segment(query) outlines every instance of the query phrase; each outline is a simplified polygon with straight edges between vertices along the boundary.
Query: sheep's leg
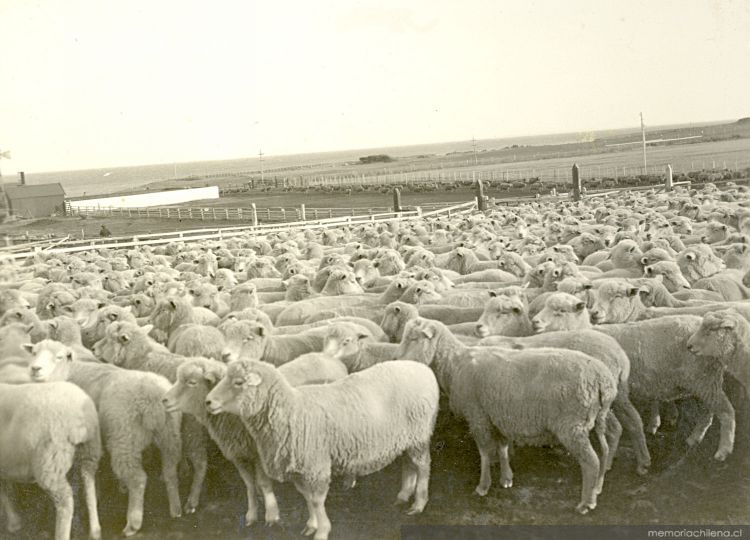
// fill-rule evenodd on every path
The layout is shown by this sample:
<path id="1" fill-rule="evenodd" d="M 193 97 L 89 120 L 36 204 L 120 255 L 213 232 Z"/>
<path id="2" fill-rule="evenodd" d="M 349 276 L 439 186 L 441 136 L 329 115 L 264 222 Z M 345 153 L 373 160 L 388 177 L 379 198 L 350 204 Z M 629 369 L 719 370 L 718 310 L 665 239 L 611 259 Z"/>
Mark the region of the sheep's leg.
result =
<path id="1" fill-rule="evenodd" d="M 429 441 L 420 446 L 409 450 L 408 454 L 417 471 L 415 498 L 412 505 L 407 512 L 408 515 L 414 515 L 422 512 L 428 501 L 429 495 L 429 483 L 431 459 L 429 449 Z"/>
<path id="2" fill-rule="evenodd" d="M 698 417 L 694 427 L 686 441 L 688 446 L 692 447 L 700 443 L 703 439 L 707 431 L 713 423 L 713 414 L 708 412 L 704 413 L 701 413 Z"/>
<path id="3" fill-rule="evenodd" d="M 396 505 L 407 503 L 414 493 L 416 489 L 417 479 L 418 475 L 417 470 L 413 462 L 409 459 L 403 459 L 402 464 L 402 475 L 401 488 L 396 499 Z"/>
<path id="4" fill-rule="evenodd" d="M 53 501 L 56 513 L 55 540 L 66 540 L 70 539 L 74 502 L 72 489 L 65 476 L 74 463 L 75 447 L 71 445 L 63 448 L 42 448 L 38 449 L 32 463 L 33 476 L 38 485 L 49 494 Z"/>
<path id="5" fill-rule="evenodd" d="M 89 522 L 89 537 L 93 540 L 99 540 L 101 537 L 101 528 L 98 513 L 96 485 L 95 478 L 102 452 L 100 435 L 98 434 L 82 446 L 80 452 L 80 472 L 84 487 L 85 499 L 88 512 Z"/>
<path id="6" fill-rule="evenodd" d="M 327 540 L 331 529 L 331 524 L 325 509 L 325 502 L 328 491 L 328 483 L 313 486 L 310 490 L 310 497 L 312 504 L 312 508 L 316 515 L 318 526 L 314 536 L 314 540 Z"/>
<path id="7" fill-rule="evenodd" d="M 493 453 L 493 449 L 492 445 L 481 445 L 477 440 L 477 446 L 480 456 L 480 481 L 475 489 L 475 493 L 481 496 L 485 496 L 488 492 L 491 485 L 491 466 Z"/>
<path id="8" fill-rule="evenodd" d="M 611 450 L 609 443 L 611 436 L 616 447 L 619 442 L 619 439 L 622 429 L 614 416 L 607 410 L 601 410 L 597 416 L 595 427 L 595 431 L 600 448 L 601 453 L 598 457 L 599 463 L 597 479 L 595 489 L 595 495 L 600 494 L 603 488 L 604 479 L 606 471 L 611 467 L 612 458 L 610 454 Z M 611 422 L 616 423 L 616 427 Z"/>
<path id="9" fill-rule="evenodd" d="M 255 498 L 255 483 L 252 471 L 247 468 L 240 460 L 236 459 L 232 460 L 232 462 L 237 469 L 239 474 L 245 485 L 247 498 L 247 510 L 245 516 L 245 527 L 248 527 L 257 521 L 257 504 Z"/>
<path id="10" fill-rule="evenodd" d="M 650 408 L 650 415 L 649 422 L 647 427 L 647 431 L 653 435 L 657 432 L 661 424 L 661 420 L 660 416 L 659 405 L 660 405 L 658 401 L 652 401 Z"/>
<path id="11" fill-rule="evenodd" d="M 128 491 L 128 498 L 127 521 L 126 526 L 123 530 L 124 536 L 131 536 L 135 534 L 140 530 L 143 520 L 143 513 L 144 497 L 147 480 L 146 474 L 140 465 L 139 459 L 139 468 L 130 472 L 125 476 L 124 481 Z M 115 468 L 113 458 L 113 469 Z"/>
<path id="12" fill-rule="evenodd" d="M 207 452 L 206 448 L 207 442 L 205 429 L 191 417 L 185 419 L 186 429 L 185 446 L 185 452 L 193 468 L 193 476 L 190 490 L 187 501 L 185 505 L 185 513 L 190 514 L 194 513 L 199 504 L 200 496 L 207 471 Z"/>
<path id="13" fill-rule="evenodd" d="M 509 455 L 509 442 L 505 441 L 498 442 L 498 452 L 501 470 L 501 486 L 504 488 L 510 488 L 513 484 L 513 472 L 510 464 Z"/>
<path id="14" fill-rule="evenodd" d="M 582 480 L 581 501 L 577 506 L 575 510 L 582 514 L 586 514 L 589 510 L 593 510 L 596 506 L 597 495 L 596 490 L 597 478 L 599 474 L 600 466 L 599 460 L 596 453 L 591 446 L 587 430 L 580 427 L 574 427 L 569 431 L 558 433 L 558 437 L 561 443 L 578 461 L 582 472 Z"/>
<path id="15" fill-rule="evenodd" d="M 316 532 L 318 525 L 317 515 L 312 500 L 312 496 L 309 488 L 307 485 L 300 482 L 295 482 L 295 486 L 305 499 L 307 506 L 309 517 L 301 534 L 305 536 L 310 536 Z"/>
<path id="16" fill-rule="evenodd" d="M 705 400 L 706 404 L 716 417 L 718 417 L 721 427 L 719 445 L 714 457 L 717 461 L 723 461 L 732 453 L 734 445 L 736 423 L 735 418 L 735 411 L 731 403 L 725 393 L 719 388 L 712 400 Z"/>
<path id="17" fill-rule="evenodd" d="M 179 486 L 178 465 L 181 459 L 182 449 L 180 431 L 179 416 L 169 415 L 161 431 L 157 431 L 154 435 L 154 441 L 160 452 L 162 465 L 162 475 L 165 485 L 169 506 L 170 516 L 174 518 L 181 517 L 182 511 L 179 492 Z M 198 474 L 194 469 L 194 478 Z"/>
<path id="18" fill-rule="evenodd" d="M 74 503 L 72 489 L 68 482 L 63 478 L 55 485 L 42 485 L 43 488 L 48 491 L 53 501 L 56 511 L 55 540 L 69 540 L 70 536 L 73 514 L 73 509 Z"/>
<path id="19" fill-rule="evenodd" d="M 273 489 L 273 484 L 270 478 L 268 477 L 260 464 L 255 463 L 255 478 L 257 486 L 259 487 L 264 500 L 265 510 L 265 514 L 264 518 L 267 526 L 280 522 L 280 514 L 277 501 Z"/>
<path id="20" fill-rule="evenodd" d="M 5 482 L 0 482 L 0 506 L 3 510 L 6 516 L 6 530 L 11 534 L 20 531 L 22 524 L 21 519 L 15 508 L 10 496 L 9 490 L 13 488 L 12 484 Z"/>
<path id="21" fill-rule="evenodd" d="M 642 475 L 646 474 L 651 464 L 651 460 L 644 433 L 644 429 L 641 417 L 625 393 L 624 395 L 622 390 L 618 388 L 618 395 L 613 403 L 613 407 L 624 429 L 627 433 L 635 448 L 637 464 L 637 473 Z"/>
<path id="22" fill-rule="evenodd" d="M 606 442 L 608 445 L 608 450 L 605 461 L 603 462 L 605 466 L 604 471 L 609 471 L 612 467 L 613 461 L 616 454 L 623 429 L 620 423 L 613 412 L 609 411 L 606 420 Z"/>

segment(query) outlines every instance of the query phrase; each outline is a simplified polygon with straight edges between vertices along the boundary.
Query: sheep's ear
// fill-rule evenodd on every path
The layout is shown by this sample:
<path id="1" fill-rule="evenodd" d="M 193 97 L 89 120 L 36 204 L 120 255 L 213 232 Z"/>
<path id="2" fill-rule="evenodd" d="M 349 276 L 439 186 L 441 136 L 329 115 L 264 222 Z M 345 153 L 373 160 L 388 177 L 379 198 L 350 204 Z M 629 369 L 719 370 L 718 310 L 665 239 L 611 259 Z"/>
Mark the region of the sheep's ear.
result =
<path id="1" fill-rule="evenodd" d="M 170 306 L 173 310 L 177 308 L 176 303 L 173 299 L 171 299 L 168 301 Z"/>
<path id="2" fill-rule="evenodd" d="M 34 345 L 30 343 L 24 343 L 26 344 L 22 344 L 22 347 L 27 353 L 32 354 L 33 354 L 34 350 L 33 352 Z"/>
<path id="3" fill-rule="evenodd" d="M 369 334 L 361 333 L 360 332 L 357 336 L 357 339 L 360 341 L 369 338 L 370 336 Z"/>
<path id="4" fill-rule="evenodd" d="M 118 336 L 118 338 L 121 343 L 125 343 L 129 342 L 130 338 L 125 334 L 121 334 L 123 335 Z"/>
<path id="5" fill-rule="evenodd" d="M 493 298 L 498 296 L 497 292 L 495 291 L 489 291 L 489 296 Z"/>
<path id="6" fill-rule="evenodd" d="M 118 315 L 115 313 L 111 313 L 108 315 L 108 319 L 113 322 L 118 320 Z"/>
<path id="7" fill-rule="evenodd" d="M 653 273 L 653 267 L 651 266 L 646 266 L 644 269 L 644 270 L 647 274 L 652 275 Z"/>
<path id="8" fill-rule="evenodd" d="M 258 326 L 255 331 L 255 332 L 258 336 L 263 337 L 267 334 L 266 333 L 265 327 L 261 326 Z"/>
<path id="9" fill-rule="evenodd" d="M 48 320 L 47 322 L 48 326 L 52 329 L 58 329 L 59 325 L 58 321 L 54 320 Z M 27 332 L 29 332 L 33 329 L 33 325 L 29 325 L 28 327 L 27 325 Z"/>
<path id="10" fill-rule="evenodd" d="M 690 261 L 694 260 L 695 258 L 695 254 L 692 252 L 688 252 L 685 256 L 686 259 Z"/>
<path id="11" fill-rule="evenodd" d="M 394 312 L 396 313 L 400 313 L 401 311 L 401 310 L 400 306 L 395 306 L 394 308 Z"/>
<path id="12" fill-rule="evenodd" d="M 630 287 L 627 292 L 628 296 L 632 297 L 638 294 L 639 290 L 637 287 Z"/>
<path id="13" fill-rule="evenodd" d="M 145 334 L 150 334 L 154 327 L 153 324 L 147 324 L 141 327 Z"/>
<path id="14" fill-rule="evenodd" d="M 74 359 L 74 354 L 72 350 L 68 349 L 67 353 L 66 354 L 66 359 L 68 362 L 72 362 Z"/>
<path id="15" fill-rule="evenodd" d="M 255 373 L 256 372 L 252 372 L 247 375 L 247 376 L 245 380 L 245 384 L 249 386 L 258 386 L 261 384 L 262 380 L 259 374 Z"/>
<path id="16" fill-rule="evenodd" d="M 422 326 L 420 329 L 423 335 L 429 339 L 431 339 L 434 337 L 435 333 L 434 327 L 430 325 L 426 325 L 428 326 Z"/>
<path id="17" fill-rule="evenodd" d="M 586 308 L 586 304 L 583 302 L 578 302 L 574 307 L 575 311 L 580 312 L 581 312 Z"/>

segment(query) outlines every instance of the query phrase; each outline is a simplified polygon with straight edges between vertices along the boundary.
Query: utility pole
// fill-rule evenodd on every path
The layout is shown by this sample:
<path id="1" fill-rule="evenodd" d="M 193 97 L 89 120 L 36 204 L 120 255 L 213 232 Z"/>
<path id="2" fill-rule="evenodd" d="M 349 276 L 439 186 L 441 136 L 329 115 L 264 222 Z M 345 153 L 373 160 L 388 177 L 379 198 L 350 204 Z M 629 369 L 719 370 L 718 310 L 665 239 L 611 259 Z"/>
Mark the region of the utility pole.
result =
<path id="1" fill-rule="evenodd" d="M 647 168 L 646 145 L 646 139 L 645 126 L 643 120 L 643 115 L 641 111 L 640 116 L 642 136 L 642 143 L 643 161 L 643 165 L 644 169 L 643 174 L 647 174 Z"/>
<path id="2" fill-rule="evenodd" d="M 478 164 L 476 141 L 475 137 L 473 137 L 472 140 L 472 144 L 475 161 L 475 165 L 479 165 Z"/>
<path id="3" fill-rule="evenodd" d="M 261 177 L 261 183 L 265 182 L 264 181 L 263 159 L 263 154 L 262 150 L 259 150 L 258 156 L 259 156 L 260 169 Z"/>

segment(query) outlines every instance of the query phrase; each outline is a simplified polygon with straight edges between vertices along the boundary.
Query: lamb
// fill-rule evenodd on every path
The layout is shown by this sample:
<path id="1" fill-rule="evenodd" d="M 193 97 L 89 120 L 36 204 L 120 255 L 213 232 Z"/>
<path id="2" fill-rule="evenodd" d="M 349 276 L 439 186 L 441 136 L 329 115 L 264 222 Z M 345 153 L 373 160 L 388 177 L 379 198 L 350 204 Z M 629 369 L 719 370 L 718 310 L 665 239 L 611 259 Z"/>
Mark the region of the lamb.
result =
<path id="1" fill-rule="evenodd" d="M 426 366 L 410 361 L 397 361 L 380 364 L 327 385 L 309 385 L 293 388 L 274 367 L 266 363 L 249 360 L 237 360 L 228 364 L 226 375 L 205 399 L 210 414 L 225 412 L 238 415 L 256 442 L 263 467 L 270 477 L 278 481 L 292 480 L 307 502 L 310 515 L 303 534 L 314 534 L 315 540 L 327 540 L 331 527 L 324 505 L 332 473 L 356 477 L 373 473 L 385 467 L 401 454 L 409 456 L 403 465 L 402 486 L 396 501 L 404 503 L 415 495 L 408 514 L 421 513 L 427 503 L 430 466 L 430 441 L 438 412 L 439 390 L 434 375 Z"/>
<path id="2" fill-rule="evenodd" d="M 370 339 L 370 335 L 362 332 L 352 325 L 337 325 L 330 328 L 325 336 L 323 352 L 331 357 L 343 363 L 348 373 L 357 372 L 384 361 L 395 360 L 398 347 L 396 344 L 374 342 Z"/>
<path id="3" fill-rule="evenodd" d="M 65 382 L 52 382 L 36 385 L 14 385 L 0 384 L 0 417 L 3 428 L 0 432 L 0 482 L 35 482 L 50 495 L 54 502 L 56 514 L 55 525 L 55 540 L 69 540 L 74 508 L 73 492 L 66 476 L 73 465 L 76 454 L 84 489 L 89 519 L 89 537 L 95 540 L 101 539 L 101 529 L 98 516 L 95 476 L 101 455 L 101 444 L 99 422 L 95 405 L 85 392 L 73 384 Z M 8 532 L 12 534 L 20 529 L 20 518 L 14 511 L 0 484 L 0 501 L 6 512 Z"/>
<path id="4" fill-rule="evenodd" d="M 607 441 L 606 420 L 617 391 L 616 382 L 607 368 L 598 360 L 577 351 L 547 348 L 513 351 L 488 347 L 468 348 L 460 344 L 440 322 L 417 319 L 408 322 L 397 357 L 414 359 L 433 367 L 442 389 L 448 393 L 451 411 L 467 419 L 480 454 L 481 468 L 480 481 L 475 491 L 481 496 L 486 495 L 491 484 L 491 462 L 497 448 L 501 463 L 501 486 L 512 487 L 512 473 L 508 457 L 508 446 L 515 441 L 538 444 L 554 435 L 579 462 L 583 477 L 581 499 L 575 510 L 583 514 L 595 508 L 610 458 L 608 449 L 617 447 L 616 432 L 612 433 L 612 440 Z M 589 443 L 589 432 L 594 428 L 602 454 L 598 456 Z M 530 410 L 529 403 L 536 405 Z"/>
<path id="5" fill-rule="evenodd" d="M 732 309 L 709 312 L 703 317 L 700 328 L 688 339 L 687 349 L 698 356 L 714 358 L 726 366 L 728 371 L 745 387 L 746 392 L 750 397 L 750 321 Z"/>
<path id="6" fill-rule="evenodd" d="M 44 340 L 34 345 L 27 345 L 27 350 L 34 356 L 29 365 L 31 377 L 36 382 L 43 382 L 68 380 L 83 389 L 93 401 L 98 411 L 102 438 L 109 453 L 112 469 L 115 475 L 128 489 L 128 500 L 127 523 L 123 533 L 127 536 L 135 535 L 142 526 L 144 494 L 147 478 L 141 462 L 142 451 L 153 443 L 159 448 L 161 456 L 162 476 L 166 485 L 170 515 L 178 518 L 181 514 L 177 470 L 181 452 L 179 415 L 166 414 L 161 403 L 161 398 L 171 385 L 166 379 L 156 374 L 124 370 L 114 366 L 75 360 L 73 350 L 60 343 L 49 340 Z"/>
<path id="7" fill-rule="evenodd" d="M 734 409 L 722 389 L 723 367 L 721 363 L 708 357 L 696 356 L 686 349 L 690 337 L 698 331 L 702 318 L 689 315 L 678 315 L 637 322 L 596 326 L 596 330 L 615 338 L 628 353 L 631 363 L 630 389 L 633 397 L 654 402 L 669 401 L 688 396 L 694 396 L 703 402 L 710 413 L 700 419 L 687 441 L 690 447 L 700 443 L 714 416 L 719 418 L 721 425 L 719 446 L 714 458 L 722 462 L 732 451 L 734 443 Z M 655 414 L 648 429 L 653 432 L 658 428 L 659 420 Z"/>
<path id="8" fill-rule="evenodd" d="M 544 348 L 549 347 L 576 350 L 598 359 L 610 370 L 617 383 L 617 395 L 612 405 L 613 410 L 627 432 L 635 447 L 638 474 L 646 474 L 651 463 L 651 459 L 645 439 L 641 417 L 631 402 L 629 396 L 630 361 L 626 353 L 615 339 L 592 330 L 549 332 L 543 334 L 518 338 L 495 336 L 485 338 L 480 341 L 480 346 L 498 346 L 517 350 L 533 348 Z"/>

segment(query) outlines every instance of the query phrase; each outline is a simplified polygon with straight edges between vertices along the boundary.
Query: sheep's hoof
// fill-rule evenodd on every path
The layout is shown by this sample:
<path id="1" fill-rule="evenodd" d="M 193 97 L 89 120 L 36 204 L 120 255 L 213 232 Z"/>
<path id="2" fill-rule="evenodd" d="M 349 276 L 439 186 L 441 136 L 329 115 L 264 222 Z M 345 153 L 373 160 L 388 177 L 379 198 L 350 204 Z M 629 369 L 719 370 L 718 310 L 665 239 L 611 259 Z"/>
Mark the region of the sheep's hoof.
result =
<path id="1" fill-rule="evenodd" d="M 276 511 L 267 511 L 264 517 L 264 521 L 266 526 L 270 527 L 280 523 L 280 516 L 277 509 Z"/>
<path id="2" fill-rule="evenodd" d="M 718 461 L 723 461 L 731 454 L 731 450 L 725 449 L 720 449 L 715 453 L 714 458 Z"/>
<path id="3" fill-rule="evenodd" d="M 636 471 L 638 475 L 643 476 L 647 475 L 649 473 L 650 463 L 646 463 L 648 464 L 641 464 L 637 466 Z"/>
<path id="4" fill-rule="evenodd" d="M 127 525 L 123 530 L 123 534 L 125 537 L 129 537 L 134 535 L 137 534 L 139 529 L 135 528 L 130 525 Z"/>
<path id="5" fill-rule="evenodd" d="M 310 536 L 314 534 L 316 532 L 317 528 L 309 525 L 306 525 L 301 534 L 304 536 Z"/>
<path id="6" fill-rule="evenodd" d="M 92 540 L 101 540 L 101 529 L 95 531 L 92 530 L 89 535 L 89 539 Z"/>
<path id="7" fill-rule="evenodd" d="M 406 515 L 414 515 L 422 513 L 423 509 L 423 506 L 416 506 L 412 505 L 406 512 Z"/>
<path id="8" fill-rule="evenodd" d="M 196 505 L 190 504 L 192 503 L 187 503 L 184 508 L 184 513 L 187 515 L 194 514 L 196 511 Z M 180 517 L 178 516 L 172 516 L 175 517 Z"/>
<path id="9" fill-rule="evenodd" d="M 576 508 L 576 512 L 577 512 L 582 515 L 586 515 L 590 511 L 595 509 L 596 505 L 595 503 L 579 503 Z"/>
<path id="10" fill-rule="evenodd" d="M 512 477 L 508 478 L 502 478 L 501 476 L 500 483 L 501 487 L 504 488 L 511 488 L 513 484 L 513 480 Z"/>
<path id="11" fill-rule="evenodd" d="M 479 486 L 478 485 L 475 489 L 475 493 L 480 496 L 482 497 L 486 496 L 489 490 L 489 487 Z"/>

